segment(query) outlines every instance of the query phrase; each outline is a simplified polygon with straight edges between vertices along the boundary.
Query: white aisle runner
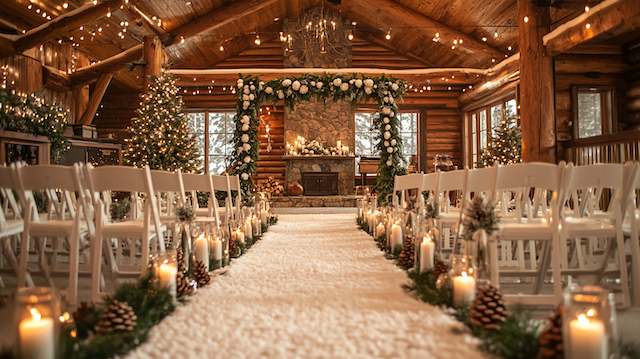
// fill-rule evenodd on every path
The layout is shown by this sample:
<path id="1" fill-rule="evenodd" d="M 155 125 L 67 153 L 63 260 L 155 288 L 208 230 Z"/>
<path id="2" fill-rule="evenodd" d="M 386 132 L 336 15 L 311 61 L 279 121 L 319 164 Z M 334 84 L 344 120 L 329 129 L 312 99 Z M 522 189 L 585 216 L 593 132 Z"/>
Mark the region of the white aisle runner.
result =
<path id="1" fill-rule="evenodd" d="M 460 326 L 435 307 L 419 302 L 405 293 L 400 285 L 407 282 L 405 273 L 383 257 L 371 238 L 356 228 L 354 215 L 344 214 L 301 214 L 297 215 L 281 215 L 279 221 L 249 253 L 233 262 L 226 275 L 215 278 L 210 286 L 200 291 L 174 313 L 152 329 L 149 340 L 132 353 L 131 357 L 210 358 L 460 358 L 467 359 L 482 358 L 471 337 L 452 333 L 451 328 Z"/>

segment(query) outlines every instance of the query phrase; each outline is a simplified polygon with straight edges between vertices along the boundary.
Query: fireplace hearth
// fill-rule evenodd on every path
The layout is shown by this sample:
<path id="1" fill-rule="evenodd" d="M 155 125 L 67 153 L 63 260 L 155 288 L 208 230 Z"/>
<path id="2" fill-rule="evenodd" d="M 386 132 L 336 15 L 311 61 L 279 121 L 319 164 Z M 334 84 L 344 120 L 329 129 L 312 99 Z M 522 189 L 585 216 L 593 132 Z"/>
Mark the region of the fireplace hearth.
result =
<path id="1" fill-rule="evenodd" d="M 319 196 L 338 195 L 338 172 L 301 172 L 302 180 L 302 184 L 305 196 Z"/>

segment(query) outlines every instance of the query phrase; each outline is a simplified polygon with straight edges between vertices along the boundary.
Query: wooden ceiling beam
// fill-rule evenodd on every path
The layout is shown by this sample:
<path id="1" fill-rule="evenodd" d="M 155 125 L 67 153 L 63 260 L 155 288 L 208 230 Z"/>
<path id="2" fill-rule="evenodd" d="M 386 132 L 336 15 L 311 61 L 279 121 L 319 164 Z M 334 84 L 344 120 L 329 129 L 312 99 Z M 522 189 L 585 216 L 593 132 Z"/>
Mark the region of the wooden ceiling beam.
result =
<path id="1" fill-rule="evenodd" d="M 16 38 L 12 43 L 12 48 L 2 47 L 0 56 L 9 56 L 26 50 L 79 28 L 79 27 L 97 19 L 105 15 L 108 11 L 117 9 L 122 3 L 123 0 L 106 0 L 94 5 L 91 3 L 78 8 L 60 16 L 35 28 Z"/>
<path id="2" fill-rule="evenodd" d="M 608 34 L 616 34 L 640 28 L 640 1 L 636 0 L 606 0 L 575 18 L 559 26 L 554 30 L 544 36 L 543 40 L 547 53 L 551 55 L 555 55 L 566 52 L 590 40 L 602 37 Z"/>
<path id="3" fill-rule="evenodd" d="M 89 83 L 104 73 L 110 73 L 116 71 L 121 68 L 127 63 L 139 59 L 143 54 L 144 44 L 139 44 L 129 49 L 89 66 L 81 68 L 76 71 L 69 76 L 71 82 L 73 86 Z"/>
<path id="4" fill-rule="evenodd" d="M 472 90 L 467 91 L 460 96 L 459 100 L 462 105 L 467 105 L 472 102 L 480 99 L 491 94 L 497 89 L 515 81 L 519 80 L 519 64 L 520 54 L 518 53 L 497 64 L 486 71 L 487 78 L 483 82 L 476 84 Z"/>
<path id="5" fill-rule="evenodd" d="M 153 20 L 141 10 L 135 4 L 130 2 L 125 8 L 127 15 L 131 18 L 137 21 L 139 19 L 141 20 L 144 27 L 150 32 L 158 36 L 160 40 L 164 43 L 169 41 L 170 34 L 159 24 Z"/>
<path id="6" fill-rule="evenodd" d="M 287 13 L 288 18 L 297 18 L 300 16 L 301 12 L 301 0 L 285 0 L 286 7 Z"/>
<path id="7" fill-rule="evenodd" d="M 357 32 L 355 36 L 359 36 L 372 43 L 380 46 L 389 50 L 413 60 L 417 61 L 422 64 L 429 67 L 437 67 L 433 62 L 427 60 L 422 57 L 410 52 L 403 51 L 393 44 L 388 41 L 383 40 L 367 32 Z"/>
<path id="8" fill-rule="evenodd" d="M 433 38 L 435 33 L 439 33 L 440 37 L 449 43 L 455 39 L 463 41 L 456 51 L 467 51 L 471 55 L 497 59 L 504 58 L 505 54 L 501 51 L 466 34 L 445 24 L 407 8 L 402 5 L 390 0 L 351 0 L 349 1 L 343 1 L 337 8 L 347 14 L 348 17 L 356 19 L 373 27 L 384 30 L 389 29 L 393 30 L 394 25 L 401 27 L 415 28 L 424 37 L 428 39 Z"/>
<path id="9" fill-rule="evenodd" d="M 270 7 L 278 4 L 281 0 L 251 0 L 249 1 L 236 1 L 216 9 L 185 24 L 171 31 L 169 38 L 165 44 L 167 47 L 176 45 L 190 38 L 205 32 L 209 32 L 218 30 L 235 22 L 241 24 L 232 32 L 225 32 L 226 37 L 235 37 L 244 34 L 249 31 L 254 30 L 251 23 L 241 22 L 245 17 L 253 15 L 259 16 L 262 11 Z"/>

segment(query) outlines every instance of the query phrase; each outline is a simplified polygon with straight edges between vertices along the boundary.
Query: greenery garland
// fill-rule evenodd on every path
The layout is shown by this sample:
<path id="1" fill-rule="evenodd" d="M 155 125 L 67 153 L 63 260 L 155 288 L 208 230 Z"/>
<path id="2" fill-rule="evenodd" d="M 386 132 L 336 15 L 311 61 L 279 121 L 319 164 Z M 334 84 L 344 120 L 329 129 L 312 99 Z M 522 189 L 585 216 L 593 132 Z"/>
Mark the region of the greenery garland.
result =
<path id="1" fill-rule="evenodd" d="M 47 104 L 44 99 L 34 94 L 16 93 L 16 90 L 0 89 L 0 130 L 4 130 L 22 132 L 36 135 L 47 136 L 51 144 L 51 161 L 56 164 L 61 158 L 63 153 L 70 147 L 68 142 L 64 135 L 64 131 L 68 120 L 69 112 L 61 107 L 55 105 Z"/>
<path id="2" fill-rule="evenodd" d="M 316 75 L 304 75 L 300 77 L 288 77 L 264 82 L 255 77 L 243 77 L 237 80 L 236 126 L 232 142 L 235 148 L 231 162 L 231 173 L 239 175 L 244 199 L 248 202 L 252 200 L 255 184 L 252 179 L 255 173 L 259 147 L 258 134 L 259 121 L 258 110 L 260 104 L 284 100 L 286 106 L 292 109 L 298 101 L 314 100 L 325 102 L 329 99 L 336 101 L 348 101 L 352 104 L 365 101 L 373 101 L 380 107 L 374 118 L 373 127 L 378 131 L 376 147 L 381 156 L 376 185 L 379 203 L 386 203 L 393 188 L 394 176 L 406 174 L 406 161 L 402 156 L 402 140 L 399 134 L 400 122 L 398 115 L 397 100 L 401 98 L 405 91 L 405 84 L 400 80 L 383 76 L 379 77 Z"/>

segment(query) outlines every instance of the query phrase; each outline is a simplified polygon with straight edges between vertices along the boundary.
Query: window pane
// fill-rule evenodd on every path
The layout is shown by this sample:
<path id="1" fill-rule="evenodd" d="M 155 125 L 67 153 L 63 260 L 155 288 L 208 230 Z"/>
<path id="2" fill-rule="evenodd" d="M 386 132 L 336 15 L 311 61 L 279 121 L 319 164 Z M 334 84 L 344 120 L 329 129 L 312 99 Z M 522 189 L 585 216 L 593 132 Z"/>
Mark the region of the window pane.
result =
<path id="1" fill-rule="evenodd" d="M 369 132 L 371 129 L 371 117 L 372 117 L 370 113 L 356 112 L 355 115 L 355 131 L 358 132 Z"/>
<path id="2" fill-rule="evenodd" d="M 472 166 L 476 163 L 477 159 L 477 140 L 478 142 L 477 133 L 477 117 L 475 112 L 473 115 L 472 113 L 471 129 L 470 133 L 471 131 L 472 152 Z"/>
<path id="3" fill-rule="evenodd" d="M 486 147 L 487 143 L 487 115 L 486 111 L 481 111 L 480 114 L 480 131 L 479 135 L 480 143 L 480 150 L 484 149 Z"/>
<path id="4" fill-rule="evenodd" d="M 224 172 L 226 166 L 225 161 L 225 157 L 223 156 L 209 156 L 209 173 L 216 174 L 220 174 Z"/>
<path id="5" fill-rule="evenodd" d="M 375 136 L 372 126 L 372 113 L 368 112 L 355 112 L 355 152 L 356 156 L 370 156 L 374 155 L 373 150 L 374 152 L 373 144 Z"/>
<path id="6" fill-rule="evenodd" d="M 505 103 L 506 112 L 506 116 L 509 118 L 515 118 L 517 114 L 517 104 L 515 99 L 511 99 Z"/>
<path id="7" fill-rule="evenodd" d="M 205 124 L 204 119 L 205 113 L 201 112 L 197 112 L 193 113 L 189 113 L 187 114 L 188 118 L 189 128 L 192 133 L 204 133 L 205 129 Z"/>
<path id="8" fill-rule="evenodd" d="M 208 129 L 210 133 L 224 133 L 225 131 L 225 114 L 223 113 L 209 113 L 209 129 Z"/>
<path id="9" fill-rule="evenodd" d="M 602 134 L 602 111 L 601 94 L 598 92 L 579 92 L 578 95 L 578 137 L 581 138 L 597 136 Z"/>
<path id="10" fill-rule="evenodd" d="M 502 106 L 503 105 L 499 104 L 494 106 L 491 109 L 491 121 L 492 137 L 494 137 L 496 132 L 496 129 L 499 125 L 502 119 Z"/>
<path id="11" fill-rule="evenodd" d="M 225 155 L 226 139 L 226 133 L 209 133 L 209 155 Z"/>
<path id="12" fill-rule="evenodd" d="M 372 151 L 371 146 L 371 140 L 369 134 L 365 132 L 361 132 L 363 133 L 356 133 L 356 141 L 355 145 L 356 145 L 355 151 L 356 155 L 363 155 L 367 156 L 368 154 L 369 156 Z"/>

